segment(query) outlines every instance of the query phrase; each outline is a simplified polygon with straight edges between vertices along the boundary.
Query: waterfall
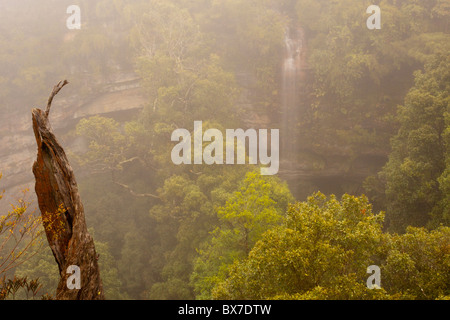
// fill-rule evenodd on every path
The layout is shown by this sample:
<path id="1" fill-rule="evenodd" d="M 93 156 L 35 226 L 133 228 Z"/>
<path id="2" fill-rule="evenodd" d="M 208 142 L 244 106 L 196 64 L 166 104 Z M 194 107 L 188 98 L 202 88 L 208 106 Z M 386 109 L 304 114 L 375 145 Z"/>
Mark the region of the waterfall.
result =
<path id="1" fill-rule="evenodd" d="M 296 135 L 296 131 L 300 99 L 300 92 L 299 88 L 302 78 L 302 69 L 304 60 L 303 47 L 303 32 L 300 28 L 296 30 L 287 29 L 285 35 L 284 44 L 285 42 L 284 58 L 282 68 L 281 109 L 282 120 L 281 123 L 281 149 L 284 160 L 289 161 L 294 161 L 298 150 Z"/>

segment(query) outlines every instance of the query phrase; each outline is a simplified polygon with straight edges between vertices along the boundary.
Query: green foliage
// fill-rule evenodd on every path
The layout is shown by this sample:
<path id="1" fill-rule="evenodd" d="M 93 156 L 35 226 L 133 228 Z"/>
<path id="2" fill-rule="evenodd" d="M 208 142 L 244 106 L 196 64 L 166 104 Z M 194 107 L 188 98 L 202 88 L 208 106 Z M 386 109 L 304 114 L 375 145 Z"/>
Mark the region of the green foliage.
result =
<path id="1" fill-rule="evenodd" d="M 121 300 L 128 299 L 128 296 L 122 292 L 121 288 L 122 284 L 120 280 L 118 270 L 116 266 L 116 261 L 110 252 L 108 244 L 104 243 L 96 242 L 95 245 L 96 251 L 98 255 L 99 266 L 106 299 L 111 300 Z"/>
<path id="2" fill-rule="evenodd" d="M 76 130 L 76 134 L 85 138 L 89 145 L 88 152 L 77 158 L 81 165 L 90 165 L 95 166 L 100 169 L 103 169 L 104 167 L 113 168 L 117 166 L 119 162 L 125 160 L 124 155 L 124 150 L 126 145 L 126 140 L 123 134 L 120 132 L 119 123 L 115 120 L 98 116 L 95 116 L 90 118 L 81 120 L 77 125 Z"/>
<path id="3" fill-rule="evenodd" d="M 354 156 L 351 160 L 368 153 L 384 154 L 389 152 L 389 140 L 396 131 L 398 124 L 394 121 L 396 108 L 412 84 L 411 77 L 414 71 L 420 68 L 431 57 L 436 54 L 449 55 L 449 40 L 448 25 L 439 23 L 440 19 L 434 12 L 442 10 L 444 15 L 445 10 L 439 1 L 416 2 L 382 1 L 379 4 L 382 9 L 382 30 L 368 30 L 366 26 L 366 9 L 371 3 L 367 1 L 348 0 L 331 2 L 323 1 L 297 0 L 296 4 L 298 20 L 306 32 L 308 49 L 308 65 L 311 69 L 309 90 L 312 94 L 307 99 L 303 99 L 302 116 L 298 120 L 301 129 L 298 134 L 308 138 L 302 140 L 303 148 L 325 156 L 329 152 L 337 153 L 336 147 L 348 146 L 347 152 Z"/>
<path id="4" fill-rule="evenodd" d="M 22 12 L 13 0 L 6 0 L 8 10 L 0 10 L 0 100 L 4 109 L 43 103 L 55 77 L 70 76 L 72 94 L 88 97 L 115 80 L 116 76 L 135 72 L 141 77 L 148 103 L 134 120 L 126 122 L 99 116 L 82 119 L 72 134 L 80 140 L 81 151 L 73 153 L 88 225 L 94 226 L 106 296 L 110 299 L 207 299 L 214 298 L 265 299 L 423 299 L 448 298 L 448 228 L 450 213 L 450 147 L 449 72 L 448 0 L 410 1 L 382 0 L 382 30 L 368 30 L 365 24 L 370 1 L 348 0 L 233 0 L 225 1 L 81 0 L 83 30 L 69 33 L 60 19 L 71 1 L 41 1 L 37 7 L 31 0 L 20 1 L 28 9 Z M 365 183 L 373 204 L 386 212 L 386 221 L 392 230 L 404 231 L 408 225 L 426 225 L 434 231 L 410 228 L 405 235 L 382 234 L 383 214 L 374 214 L 366 198 L 344 195 L 340 200 L 317 193 L 306 202 L 294 203 L 288 187 L 277 178 L 261 177 L 249 166 L 175 166 L 168 160 L 173 146 L 169 136 L 177 128 L 192 128 L 193 120 L 203 120 L 204 128 L 246 128 L 246 123 L 268 118 L 272 127 L 280 125 L 282 41 L 287 27 L 304 29 L 305 68 L 297 111 L 289 115 L 295 125 L 291 141 L 301 152 L 296 162 L 310 169 L 311 175 L 356 174 L 361 181 L 358 164 L 375 174 L 382 166 L 369 164 L 371 157 L 390 158 L 380 175 L 368 178 Z M 57 280 L 51 255 L 40 252 L 15 270 L 17 276 L 39 278 L 43 285 L 41 292 L 51 292 Z M 368 290 L 365 285 L 366 269 L 372 262 L 382 267 L 382 290 Z M 303 194 L 318 189 L 315 183 L 302 180 Z M 349 192 L 344 182 L 338 185 Z"/>
<path id="5" fill-rule="evenodd" d="M 394 230 L 403 230 L 407 225 L 424 226 L 430 221 L 430 214 L 433 218 L 432 223 L 437 224 L 442 223 L 449 224 L 448 215 L 445 211 L 448 205 L 446 194 L 446 177 L 448 170 L 447 155 L 449 151 L 446 140 L 448 129 L 448 123 L 445 118 L 449 108 L 450 56 L 435 56 L 425 67 L 425 72 L 416 72 L 416 83 L 405 98 L 405 105 L 400 107 L 398 115 L 400 126 L 400 130 L 392 142 L 392 151 L 389 160 L 381 174 L 386 183 L 386 192 L 388 217 Z"/>
<path id="6" fill-rule="evenodd" d="M 245 0 L 224 1 L 214 1 L 200 23 L 215 41 L 216 52 L 220 53 L 233 71 L 242 74 L 249 73 L 253 79 L 248 81 L 254 90 L 253 102 L 260 113 L 272 113 L 279 104 L 279 87 L 278 82 L 280 62 L 278 58 L 282 55 L 283 43 L 283 36 L 287 19 L 276 8 L 278 4 L 271 3 L 271 1 Z"/>
<path id="7" fill-rule="evenodd" d="M 450 106 L 447 104 L 447 110 L 445 113 L 445 130 L 443 134 L 443 137 L 445 149 L 444 157 L 445 155 L 445 169 L 441 176 L 438 178 L 440 189 L 443 195 L 442 202 L 442 221 L 450 221 Z"/>
<path id="8" fill-rule="evenodd" d="M 266 232 L 250 253 L 247 259 L 235 262 L 231 268 L 229 277 L 213 289 L 213 296 L 217 299 L 247 299 L 300 298 L 357 299 L 371 296 L 367 288 L 363 289 L 361 284 L 366 275 L 366 268 L 372 264 L 372 256 L 376 251 L 382 240 L 382 230 L 383 214 L 373 214 L 367 198 L 344 195 L 340 202 L 332 196 L 329 200 L 322 194 L 318 193 L 304 202 L 291 205 L 282 225 Z"/>
<path id="9" fill-rule="evenodd" d="M 288 203 L 293 199 L 286 185 L 274 178 L 264 178 L 255 172 L 249 172 L 241 184 L 240 191 L 235 192 L 227 201 L 226 205 L 218 209 L 219 225 L 216 229 L 212 231 L 210 239 L 202 245 L 194 265 L 194 271 L 191 278 L 198 299 L 211 299 L 211 288 L 224 278 L 227 269 L 234 261 L 245 258 L 264 232 L 276 226 L 281 222 Z"/>
<path id="10" fill-rule="evenodd" d="M 249 167 L 174 166 L 167 162 L 173 145 L 169 138 L 175 128 L 191 128 L 194 120 L 203 120 L 205 127 L 224 128 L 242 127 L 240 103 L 250 103 L 260 116 L 266 112 L 276 122 L 273 116 L 280 104 L 280 66 L 285 28 L 298 22 L 305 30 L 311 80 L 305 85 L 312 95 L 301 98 L 301 118 L 297 118 L 304 159 L 315 159 L 314 170 L 320 172 L 328 167 L 327 154 L 347 154 L 350 161 L 366 154 L 388 154 L 389 140 L 397 129 L 395 111 L 412 83 L 412 74 L 435 55 L 448 53 L 448 36 L 445 23 L 446 7 L 439 1 L 411 5 L 404 2 L 382 1 L 382 31 L 367 31 L 365 10 L 369 4 L 354 0 L 338 1 L 259 1 L 235 0 L 226 2 L 180 1 L 118 1 L 113 8 L 100 1 L 96 15 L 112 18 L 129 31 L 129 44 L 135 52 L 135 68 L 142 77 L 149 101 L 137 120 L 121 125 L 115 120 L 97 117 L 84 120 L 77 127 L 77 133 L 88 142 L 88 151 L 78 158 L 82 168 L 96 175 L 82 180 L 83 196 L 93 214 L 89 219 L 102 228 L 96 228 L 98 237 L 110 245 L 112 256 L 116 259 L 122 290 L 132 298 L 173 299 L 207 299 L 225 290 L 228 267 L 235 265 L 252 275 L 253 251 L 261 254 L 265 236 L 278 244 L 305 247 L 291 254 L 290 263 L 303 263 L 308 272 L 285 279 L 288 284 L 277 284 L 275 279 L 259 294 L 253 292 L 238 297 L 306 298 L 366 299 L 405 298 L 407 293 L 392 296 L 385 291 L 368 291 L 364 284 L 365 268 L 376 259 L 387 236 L 381 234 L 381 216 L 372 214 L 366 199 L 350 197 L 325 201 L 316 195 L 308 205 L 298 204 L 291 208 L 286 219 L 283 212 L 291 200 L 287 187 L 275 180 L 249 175 L 241 182 Z M 443 221 L 448 213 L 448 171 L 437 170 L 431 180 L 423 179 L 417 187 L 424 198 L 439 189 L 440 197 L 430 196 L 426 201 L 436 203 L 434 226 Z M 424 215 L 424 209 L 417 207 L 407 188 L 398 187 L 399 193 L 385 194 L 383 180 L 373 178 L 365 184 L 371 187 L 378 206 L 388 209 L 387 222 L 395 221 L 397 207 L 387 204 L 386 198 L 410 201 L 407 211 Z M 428 145 L 436 139 L 424 127 L 408 142 L 397 142 L 402 148 L 411 147 L 417 155 L 433 155 L 439 150 Z M 418 124 L 425 115 L 412 95 L 409 100 L 417 104 L 408 122 Z M 85 52 L 94 59 L 97 53 L 110 45 L 99 38 L 99 44 Z M 74 40 L 78 43 L 88 43 L 95 35 L 87 31 Z M 268 270 L 284 270 L 284 260 L 279 257 Z M 358 210 L 367 210 L 374 221 L 358 216 Z M 315 223 L 297 212 L 314 212 Z M 411 214 L 401 222 L 402 227 L 414 222 Z M 412 165 L 410 171 L 418 175 L 424 167 Z M 447 79 L 436 71 L 428 79 Z M 313 241 L 314 232 L 321 234 L 315 247 Z M 448 158 L 442 148 L 441 165 Z M 448 140 L 443 126 L 442 145 Z M 302 221 L 303 227 L 293 225 L 296 220 Z M 335 271 L 331 270 L 332 263 L 338 264 Z M 352 162 L 344 165 L 351 170 Z M 428 168 L 438 168 L 430 162 Z"/>
<path id="11" fill-rule="evenodd" d="M 228 277 L 214 286 L 213 297 L 217 299 L 328 299 L 336 300 L 377 299 L 446 299 L 450 293 L 449 284 L 449 257 L 450 229 L 444 226 L 430 232 L 425 229 L 409 228 L 407 233 L 402 235 L 382 233 L 383 214 L 374 214 L 366 197 L 356 197 L 345 194 L 339 202 L 333 195 L 328 199 L 319 192 L 304 202 L 291 206 L 282 226 L 267 231 L 256 244 L 247 258 L 235 262 L 228 270 Z M 366 287 L 367 267 L 374 264 L 381 267 L 381 289 L 371 290 Z"/>
<path id="12" fill-rule="evenodd" d="M 238 170 L 225 167 L 221 174 L 202 174 L 196 179 L 188 178 L 188 175 L 176 176 L 166 179 L 162 188 L 157 191 L 162 203 L 151 208 L 150 215 L 155 219 L 159 242 L 155 245 L 151 260 L 153 269 L 160 271 L 160 280 L 152 286 L 148 297 L 152 299 L 163 299 L 164 297 L 172 299 L 191 299 L 195 297 L 189 277 L 193 268 L 193 262 L 198 255 L 197 250 L 206 239 L 217 224 L 217 217 L 215 213 L 215 208 L 224 204 L 225 200 L 229 198 L 240 180 L 245 168 Z"/>
<path id="13" fill-rule="evenodd" d="M 53 255 L 49 247 L 46 247 L 36 253 L 33 257 L 22 264 L 15 270 L 15 276 L 22 278 L 27 277 L 31 279 L 39 279 L 39 281 L 42 285 L 39 291 L 39 298 L 46 295 L 50 297 L 55 296 L 56 290 L 60 277 L 58 267 L 56 263 Z"/>
<path id="14" fill-rule="evenodd" d="M 118 66 L 130 68 L 132 66 L 133 56 L 128 39 L 128 35 L 130 28 L 121 16 L 125 7 L 129 7 L 129 1 L 114 1 L 114 7 L 111 1 L 100 0 L 92 1 L 81 1 L 79 4 L 82 11 L 82 29 L 71 33 L 66 27 L 65 20 L 67 7 L 73 4 L 70 0 L 61 0 L 56 3 L 47 0 L 41 1 L 39 5 L 27 0 L 21 1 L 20 7 L 14 0 L 4 0 L 0 12 L 0 70 L 2 70 L 0 93 L 2 100 L 2 107 L 13 111 L 20 105 L 19 110 L 24 111 L 36 105 L 43 105 L 48 96 L 48 88 L 53 87 L 55 80 L 70 75 L 71 89 L 75 92 L 93 93 L 100 82 L 107 80 Z M 20 103 L 17 103 L 17 97 L 20 97 Z M 59 59 L 54 59 L 57 54 Z"/>
<path id="15" fill-rule="evenodd" d="M 440 227 L 432 231 L 428 231 L 423 228 L 417 228 L 409 227 L 404 235 L 389 235 L 385 250 L 387 253 L 385 262 L 382 267 L 382 286 L 395 297 L 424 300 L 425 299 L 439 299 L 448 298 L 450 294 L 450 227 Z"/>

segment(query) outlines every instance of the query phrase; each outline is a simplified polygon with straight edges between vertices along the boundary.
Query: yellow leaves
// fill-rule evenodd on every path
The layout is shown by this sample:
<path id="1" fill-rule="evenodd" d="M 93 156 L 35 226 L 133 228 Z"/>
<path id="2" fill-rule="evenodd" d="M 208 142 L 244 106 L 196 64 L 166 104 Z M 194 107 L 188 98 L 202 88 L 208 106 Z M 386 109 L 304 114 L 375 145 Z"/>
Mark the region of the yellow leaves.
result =
<path id="1" fill-rule="evenodd" d="M 0 275 L 22 263 L 28 258 L 34 254 L 30 249 L 38 245 L 42 244 L 41 238 L 42 230 L 40 217 L 33 212 L 28 211 L 30 204 L 24 200 L 28 191 L 26 188 L 23 192 L 24 196 L 16 202 L 18 204 L 11 204 L 11 210 L 5 215 L 0 215 Z"/>
<path id="2" fill-rule="evenodd" d="M 63 217 L 66 211 L 66 209 L 62 203 L 58 208 L 56 212 L 52 213 L 46 212 L 46 214 L 42 216 L 42 221 L 44 225 L 47 235 L 50 236 L 52 240 L 57 240 L 62 235 L 65 230 L 65 220 Z"/>

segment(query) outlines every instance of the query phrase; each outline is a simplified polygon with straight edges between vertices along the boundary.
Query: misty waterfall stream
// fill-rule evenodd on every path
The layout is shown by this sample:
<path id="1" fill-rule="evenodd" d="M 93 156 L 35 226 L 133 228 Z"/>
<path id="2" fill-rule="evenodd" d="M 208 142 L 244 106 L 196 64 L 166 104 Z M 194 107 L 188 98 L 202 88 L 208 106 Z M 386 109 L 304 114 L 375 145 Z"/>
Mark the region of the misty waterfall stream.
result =
<path id="1" fill-rule="evenodd" d="M 300 92 L 299 88 L 302 80 L 302 68 L 304 64 L 304 59 L 303 44 L 304 40 L 303 31 L 300 27 L 296 29 L 287 29 L 284 41 L 285 45 L 285 49 L 282 73 L 281 102 L 281 128 L 280 132 L 281 138 L 281 153 L 284 161 L 295 161 L 295 157 L 298 152 L 298 146 L 296 142 L 296 130 L 300 99 Z"/>

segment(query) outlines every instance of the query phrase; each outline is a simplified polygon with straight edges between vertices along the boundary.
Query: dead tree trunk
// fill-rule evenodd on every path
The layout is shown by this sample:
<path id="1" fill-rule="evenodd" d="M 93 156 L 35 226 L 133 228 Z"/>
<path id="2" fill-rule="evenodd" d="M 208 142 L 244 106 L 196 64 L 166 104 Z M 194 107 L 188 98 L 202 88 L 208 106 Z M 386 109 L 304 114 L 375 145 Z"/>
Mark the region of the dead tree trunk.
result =
<path id="1" fill-rule="evenodd" d="M 36 181 L 35 188 L 48 242 L 59 268 L 61 278 L 57 289 L 56 300 L 85 300 L 104 299 L 104 293 L 93 239 L 88 232 L 85 220 L 84 209 L 78 191 L 76 180 L 63 148 L 61 147 L 51 129 L 48 118 L 53 97 L 69 82 L 65 81 L 59 83 L 53 90 L 48 101 L 47 107 L 45 112 L 39 109 L 32 109 L 33 127 L 38 149 L 37 159 L 34 164 L 33 171 Z M 80 271 L 81 289 L 74 288 L 67 283 L 72 274 L 67 272 L 70 266 L 78 266 Z"/>

